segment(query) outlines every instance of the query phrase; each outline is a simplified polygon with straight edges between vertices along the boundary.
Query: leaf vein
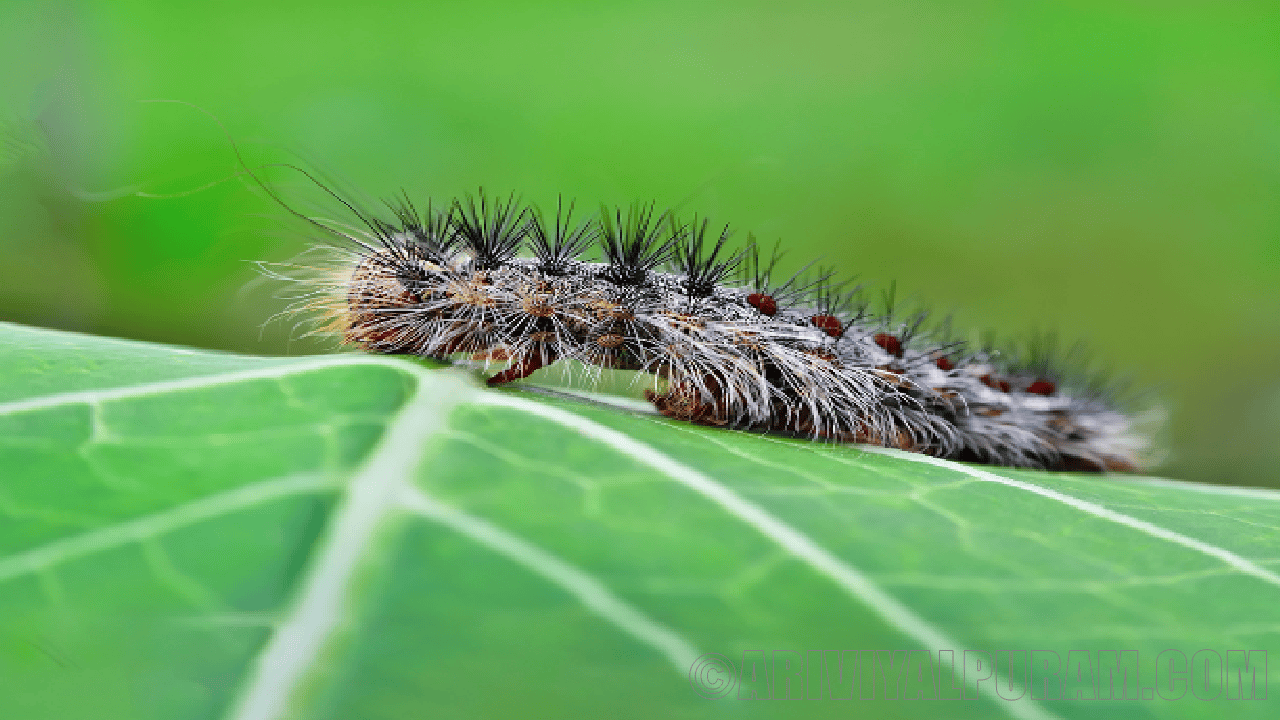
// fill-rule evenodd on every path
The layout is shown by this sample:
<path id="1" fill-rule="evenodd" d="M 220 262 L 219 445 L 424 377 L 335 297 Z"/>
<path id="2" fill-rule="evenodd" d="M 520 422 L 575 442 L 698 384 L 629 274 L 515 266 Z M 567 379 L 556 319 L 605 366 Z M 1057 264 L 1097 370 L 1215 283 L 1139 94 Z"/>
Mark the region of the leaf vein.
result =
<path id="1" fill-rule="evenodd" d="M 706 475 L 669 457 L 650 446 L 613 429 L 562 409 L 512 396 L 491 394 L 485 396 L 480 402 L 509 408 L 549 420 L 576 431 L 658 471 L 702 495 L 753 528 L 832 581 L 851 596 L 869 608 L 889 625 L 929 649 L 959 649 L 964 646 L 876 585 L 865 573 L 832 554 L 809 537 Z M 1029 699 L 1017 702 L 999 701 L 1002 708 L 1012 716 L 1026 720 L 1043 720 L 1056 717 Z M 1017 687 L 1017 682 L 1008 676 L 999 679 L 1009 687 Z"/>
<path id="2" fill-rule="evenodd" d="M 671 629 L 660 624 L 614 594 L 596 578 L 543 549 L 489 522 L 442 503 L 416 488 L 407 488 L 400 501 L 404 507 L 424 517 L 437 522 L 517 562 L 536 574 L 566 590 L 588 608 L 638 640 L 662 653 L 681 675 L 687 673 L 699 654 L 693 645 Z"/>
<path id="3" fill-rule="evenodd" d="M 205 498 L 165 511 L 105 527 L 16 553 L 0 560 L 0 582 L 24 576 L 60 564 L 69 560 L 147 539 L 202 520 L 223 515 L 286 496 L 318 492 L 334 488 L 333 482 L 325 477 L 308 474 L 258 482 Z"/>

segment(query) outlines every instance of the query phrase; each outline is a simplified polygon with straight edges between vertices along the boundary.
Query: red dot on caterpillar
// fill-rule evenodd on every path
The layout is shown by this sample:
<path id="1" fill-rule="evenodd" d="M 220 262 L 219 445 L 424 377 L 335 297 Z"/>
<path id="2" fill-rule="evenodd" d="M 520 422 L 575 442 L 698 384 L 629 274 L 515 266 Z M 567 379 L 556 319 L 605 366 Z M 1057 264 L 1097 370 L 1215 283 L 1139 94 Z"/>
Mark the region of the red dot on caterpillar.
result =
<path id="1" fill-rule="evenodd" d="M 1027 388 L 1025 392 L 1046 396 L 1050 396 L 1054 394 L 1056 390 L 1055 384 L 1049 381 L 1038 379 L 1030 384 Z"/>
<path id="2" fill-rule="evenodd" d="M 998 390 L 1004 393 L 1009 393 L 1011 389 L 1011 384 L 1006 380 L 993 377 L 989 374 L 984 374 L 978 378 L 983 384 L 990 388 Z"/>
<path id="3" fill-rule="evenodd" d="M 778 310 L 776 300 L 772 297 L 768 295 L 760 293 L 750 293 L 746 299 L 747 303 L 758 310 L 762 314 L 772 317 L 776 314 Z"/>
<path id="4" fill-rule="evenodd" d="M 873 338 L 874 342 L 888 353 L 896 357 L 902 357 L 903 353 L 902 343 L 896 336 L 886 333 L 878 333 Z"/>
<path id="5" fill-rule="evenodd" d="M 811 321 L 813 325 L 821 330 L 830 337 L 837 338 L 841 337 L 844 331 L 844 327 L 840 320 L 830 315 L 816 315 L 811 317 Z"/>

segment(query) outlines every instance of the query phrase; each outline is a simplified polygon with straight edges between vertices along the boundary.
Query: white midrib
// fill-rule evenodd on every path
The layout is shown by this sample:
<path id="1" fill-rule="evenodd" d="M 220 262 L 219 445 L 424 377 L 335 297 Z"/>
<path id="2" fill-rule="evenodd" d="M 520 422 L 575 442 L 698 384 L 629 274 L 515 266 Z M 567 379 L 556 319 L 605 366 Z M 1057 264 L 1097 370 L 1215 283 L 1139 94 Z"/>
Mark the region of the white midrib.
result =
<path id="1" fill-rule="evenodd" d="M 616 596 L 595 578 L 548 552 L 488 522 L 465 513 L 426 494 L 412 482 L 432 438 L 447 432 L 447 419 L 454 407 L 479 393 L 459 376 L 449 372 L 427 373 L 414 369 L 417 386 L 413 396 L 393 421 L 370 461 L 352 478 L 291 608 L 257 657 L 229 717 L 235 720 L 275 720 L 288 716 L 295 695 L 342 624 L 353 577 L 376 542 L 379 528 L 391 514 L 408 511 L 444 526 L 513 561 L 558 586 L 608 622 L 665 656 L 678 672 L 684 673 L 698 656 L 697 650 L 679 635 Z"/>
<path id="2" fill-rule="evenodd" d="M 296 691 L 344 620 L 347 610 L 347 596 L 354 576 L 370 550 L 386 517 L 396 511 L 403 492 L 421 461 L 430 437 L 442 431 L 451 410 L 471 390 L 452 373 L 439 373 L 429 382 L 418 381 L 414 393 L 391 424 L 369 461 L 352 477 L 313 558 L 293 606 L 258 655 L 229 717 L 239 720 L 273 720 L 286 716 Z"/>
<path id="3" fill-rule="evenodd" d="M 594 577 L 537 546 L 486 521 L 439 502 L 411 483 L 431 437 L 444 433 L 451 408 L 478 393 L 459 376 L 448 372 L 428 373 L 402 362 L 359 354 L 294 361 L 278 366 L 100 390 L 71 392 L 0 404 L 0 415 L 78 404 L 97 407 L 103 402 L 205 388 L 257 379 L 276 379 L 308 371 L 347 366 L 379 365 L 410 374 L 415 380 L 415 392 L 394 419 L 368 462 L 351 478 L 293 604 L 256 658 L 228 718 L 266 720 L 287 716 L 294 695 L 343 621 L 351 579 L 370 552 L 383 519 L 395 512 L 408 512 L 446 527 L 511 560 L 557 586 L 614 626 L 662 654 L 679 674 L 685 674 L 699 652 L 679 634 L 657 622 L 612 593 Z M 75 536 L 0 560 L 0 582 L 96 552 L 159 535 L 204 520 L 288 496 L 337 488 L 333 480 L 317 475 L 304 475 L 256 482 L 159 513 Z"/>

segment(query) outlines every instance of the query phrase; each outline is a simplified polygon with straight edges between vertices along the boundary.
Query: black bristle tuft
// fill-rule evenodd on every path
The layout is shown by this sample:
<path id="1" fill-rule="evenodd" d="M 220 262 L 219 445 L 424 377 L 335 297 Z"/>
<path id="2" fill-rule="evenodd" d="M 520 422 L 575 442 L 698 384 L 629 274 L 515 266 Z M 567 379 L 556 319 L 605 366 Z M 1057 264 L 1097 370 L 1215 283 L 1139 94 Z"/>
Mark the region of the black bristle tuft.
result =
<path id="1" fill-rule="evenodd" d="M 854 279 L 845 280 L 837 283 L 832 281 L 835 271 L 822 268 L 817 268 L 817 279 L 804 286 L 811 297 L 815 312 L 810 321 L 829 336 L 838 340 L 844 337 L 854 322 L 859 321 L 866 316 L 867 304 L 861 300 L 862 285 L 858 285 L 848 288 Z"/>
<path id="2" fill-rule="evenodd" d="M 448 265 L 457 252 L 458 240 L 447 213 L 434 209 L 429 201 L 425 212 L 420 212 L 405 193 L 386 203 L 398 222 L 394 224 L 372 219 L 369 223 L 385 249 L 394 256 L 405 255 L 404 261 L 423 260 L 442 267 Z"/>
<path id="3" fill-rule="evenodd" d="M 617 208 L 612 215 L 606 208 L 602 213 L 601 234 L 601 247 L 608 265 L 603 278 L 617 285 L 643 285 L 652 270 L 670 258 L 677 243 L 683 239 L 686 229 L 672 226 L 666 239 L 662 239 L 669 210 L 654 218 L 654 204 L 632 204 L 624 219 L 622 208 Z"/>
<path id="4" fill-rule="evenodd" d="M 769 294 L 772 289 L 772 278 L 775 272 L 777 264 L 785 254 L 781 249 L 781 240 L 775 241 L 768 260 L 762 262 L 760 248 L 754 234 L 749 233 L 747 252 L 739 269 L 738 282 L 760 293 Z"/>
<path id="5" fill-rule="evenodd" d="M 785 254 L 781 249 L 781 241 L 776 241 L 771 251 L 769 260 L 762 263 L 758 245 L 753 236 L 749 236 L 747 252 L 742 265 L 741 277 L 748 287 L 755 290 L 761 295 L 768 296 L 779 309 L 786 306 L 804 302 L 819 288 L 830 281 L 834 275 L 833 271 L 817 273 L 816 277 L 810 272 L 817 261 L 811 261 L 780 284 L 774 284 L 773 277 L 778 263 Z"/>
<path id="6" fill-rule="evenodd" d="M 857 278 L 851 278 L 836 282 L 834 278 L 837 272 L 830 268 L 819 267 L 816 271 L 816 279 L 805 285 L 805 290 L 814 306 L 821 312 L 834 315 L 844 315 L 854 313 L 865 315 L 862 309 L 866 307 L 866 303 L 861 301 L 863 288 L 861 284 L 850 286 Z"/>
<path id="7" fill-rule="evenodd" d="M 455 200 L 452 211 L 454 229 L 463 246 L 473 255 L 472 266 L 475 270 L 491 270 L 501 267 L 511 261 L 520 250 L 524 239 L 530 232 L 529 208 L 521 205 L 513 193 L 504 201 L 495 201 L 490 204 L 482 189 L 478 192 L 479 198 L 468 196 L 465 202 Z"/>
<path id="8" fill-rule="evenodd" d="M 891 324 L 893 320 L 897 303 L 896 292 L 897 280 L 891 281 L 889 289 L 881 291 L 881 301 L 884 310 L 882 315 L 884 324 Z"/>
<path id="9" fill-rule="evenodd" d="M 574 205 L 572 201 L 566 211 L 562 198 L 558 198 L 555 226 L 550 229 L 541 211 L 534 210 L 529 225 L 532 249 L 542 271 L 550 275 L 565 275 L 583 254 L 598 240 L 600 233 L 598 225 L 589 219 L 574 226 L 571 221 Z"/>
<path id="10" fill-rule="evenodd" d="M 720 284 L 738 269 L 751 248 L 747 247 L 726 258 L 719 257 L 732 233 L 727 224 L 714 244 L 708 251 L 704 243 L 709 220 L 704 218 L 701 222 L 695 217 L 693 224 L 675 249 L 674 262 L 677 271 L 685 276 L 682 282 L 682 291 L 691 298 L 704 298 L 712 295 Z"/>

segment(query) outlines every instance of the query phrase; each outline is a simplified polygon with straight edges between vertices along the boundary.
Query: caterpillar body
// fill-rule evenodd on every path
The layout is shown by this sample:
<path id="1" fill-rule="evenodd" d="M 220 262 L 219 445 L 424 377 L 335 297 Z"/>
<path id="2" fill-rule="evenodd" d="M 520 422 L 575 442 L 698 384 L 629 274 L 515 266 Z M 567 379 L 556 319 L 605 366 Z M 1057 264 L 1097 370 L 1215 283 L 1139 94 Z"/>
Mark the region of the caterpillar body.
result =
<path id="1" fill-rule="evenodd" d="M 775 276 L 777 248 L 766 258 L 752 240 L 733 252 L 728 229 L 709 233 L 706 219 L 684 223 L 648 204 L 605 210 L 595 218 L 574 223 L 572 206 L 558 205 L 554 218 L 511 197 L 493 202 L 482 194 L 421 212 L 406 198 L 388 204 L 392 215 L 378 217 L 344 201 L 361 220 L 357 227 L 306 218 L 338 238 L 327 271 L 305 275 L 297 264 L 269 273 L 309 284 L 291 310 L 325 317 L 320 329 L 369 352 L 420 355 L 501 370 L 487 379 L 493 386 L 524 378 L 553 363 L 576 359 L 585 367 L 635 370 L 659 379 L 645 396 L 662 415 L 699 424 L 830 441 L 874 444 L 949 458 L 1009 466 L 1083 471 L 1136 470 L 1147 445 L 1132 420 L 1101 392 L 1070 385 L 1042 346 L 1020 360 L 987 348 L 973 350 L 925 327 L 924 313 L 896 319 L 891 291 L 882 312 L 873 313 L 858 289 L 836 281 L 833 272 L 808 268 L 784 279 Z"/>

